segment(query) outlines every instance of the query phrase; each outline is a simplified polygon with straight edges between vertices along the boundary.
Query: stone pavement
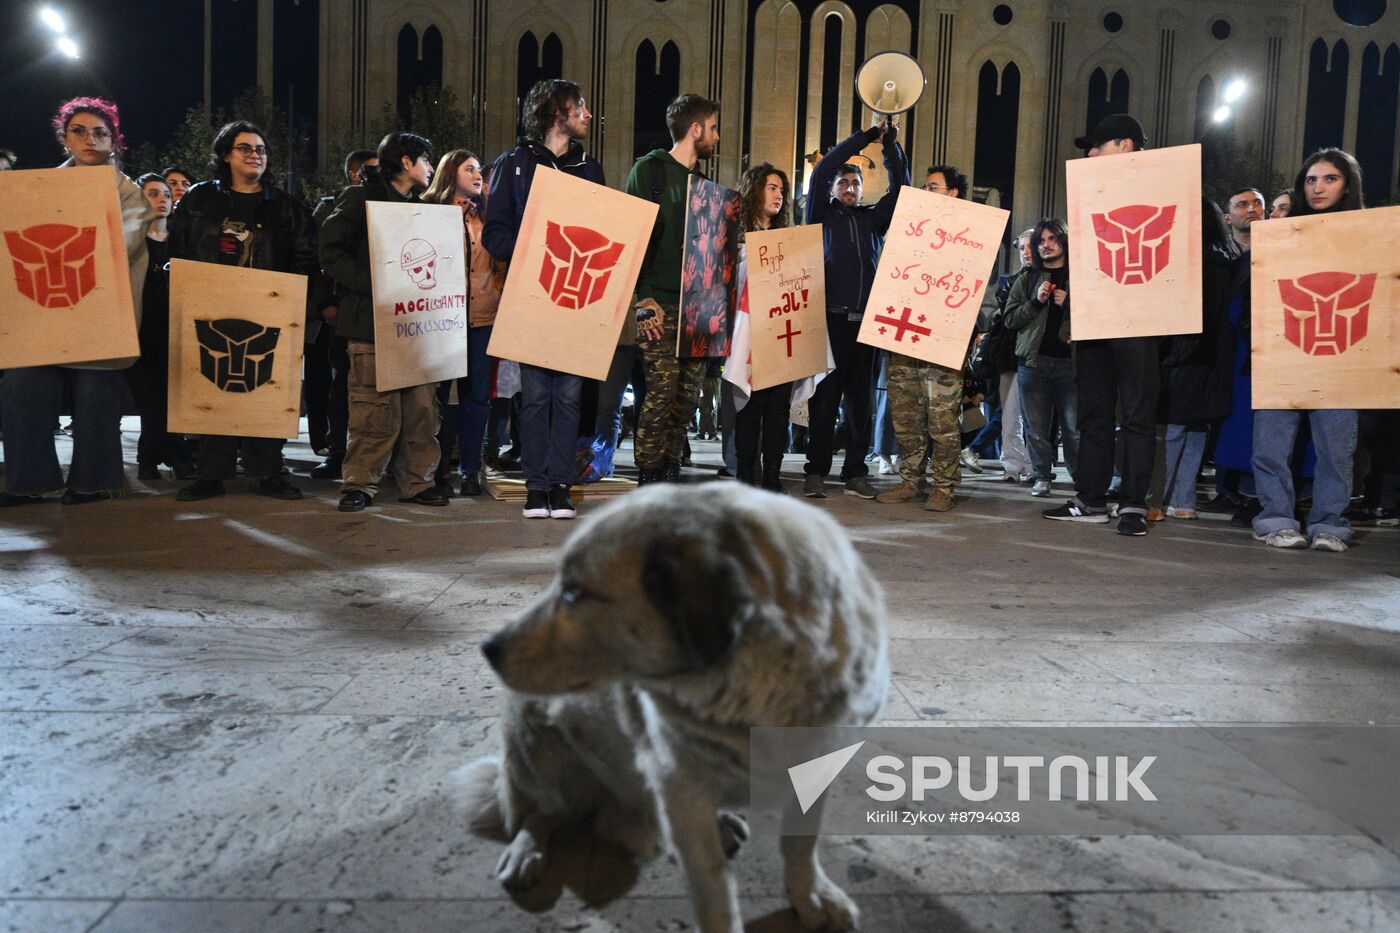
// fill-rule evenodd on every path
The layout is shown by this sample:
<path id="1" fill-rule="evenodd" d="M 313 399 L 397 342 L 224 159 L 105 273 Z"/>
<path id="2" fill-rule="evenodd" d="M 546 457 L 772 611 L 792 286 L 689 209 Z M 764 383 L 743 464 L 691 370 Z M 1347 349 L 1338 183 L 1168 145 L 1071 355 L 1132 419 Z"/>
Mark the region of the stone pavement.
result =
<path id="1" fill-rule="evenodd" d="M 573 525 L 520 519 L 518 505 L 473 498 L 436 509 L 394 503 L 349 516 L 335 512 L 336 484 L 299 479 L 308 499 L 288 504 L 253 496 L 239 480 L 221 500 L 175 503 L 176 482 L 138 483 L 130 498 L 76 508 L 49 504 L 0 512 L 0 930 L 44 931 L 676 931 L 694 929 L 680 869 L 664 857 L 632 877 L 606 852 L 566 851 L 554 884 L 517 905 L 490 879 L 499 846 L 466 835 L 458 794 L 461 766 L 496 747 L 497 686 L 476 645 L 546 585 L 554 550 Z M 1400 530 L 1363 531 L 1349 554 L 1269 551 L 1223 521 L 1166 522 L 1144 539 L 1120 539 L 1109 526 L 1061 525 L 1037 517 L 1045 503 L 991 471 L 964 479 L 956 511 L 941 515 L 839 495 L 818 503 L 847 526 L 888 591 L 895 684 L 885 723 L 1400 723 Z M 825 844 L 827 870 L 859 901 L 869 931 L 1380 931 L 1400 929 L 1400 844 L 1361 837 L 940 837 L 831 838 Z M 754 840 L 735 863 L 750 931 L 792 931 L 773 844 Z M 698 442 L 694 481 L 713 475 L 718 445 Z M 301 443 L 287 453 L 301 473 L 315 461 Z M 798 485 L 801 457 L 788 457 L 789 486 Z"/>

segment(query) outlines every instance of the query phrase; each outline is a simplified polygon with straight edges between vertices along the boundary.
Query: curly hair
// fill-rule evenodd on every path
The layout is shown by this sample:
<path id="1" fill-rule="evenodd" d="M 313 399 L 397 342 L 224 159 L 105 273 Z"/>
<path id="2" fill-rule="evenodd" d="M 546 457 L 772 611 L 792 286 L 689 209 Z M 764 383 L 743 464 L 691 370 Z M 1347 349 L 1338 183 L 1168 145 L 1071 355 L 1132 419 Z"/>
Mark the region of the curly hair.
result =
<path id="1" fill-rule="evenodd" d="M 783 202 L 778 214 L 771 219 L 770 230 L 789 226 L 790 186 L 786 173 L 767 162 L 751 167 L 743 173 L 738 189 L 740 196 L 740 230 L 744 232 L 759 229 L 759 221 L 762 216 L 766 197 L 766 184 L 769 176 L 776 175 L 780 178 Z"/>
<path id="2" fill-rule="evenodd" d="M 548 131 L 555 126 L 560 116 L 567 114 L 571 106 L 582 99 L 582 89 L 577 83 L 563 79 L 544 79 L 537 82 L 531 87 L 522 104 L 521 119 L 525 139 L 536 142 L 543 142 Z"/>
<path id="3" fill-rule="evenodd" d="M 76 97 L 61 104 L 51 122 L 52 127 L 60 143 L 66 135 L 70 121 L 81 112 L 95 115 L 105 123 L 113 138 L 113 151 L 119 152 L 125 149 L 125 140 L 120 128 L 120 119 L 117 105 L 109 100 L 97 97 Z"/>

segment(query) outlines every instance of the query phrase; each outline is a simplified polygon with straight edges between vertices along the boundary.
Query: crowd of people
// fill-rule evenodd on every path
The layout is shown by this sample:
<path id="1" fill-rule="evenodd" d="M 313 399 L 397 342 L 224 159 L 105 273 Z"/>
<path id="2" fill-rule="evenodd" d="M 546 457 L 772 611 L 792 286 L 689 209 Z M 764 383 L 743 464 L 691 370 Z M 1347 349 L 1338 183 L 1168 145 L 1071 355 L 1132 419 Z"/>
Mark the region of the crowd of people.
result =
<path id="1" fill-rule="evenodd" d="M 219 497 L 240 467 L 260 496 L 298 500 L 278 439 L 213 435 L 184 437 L 167 430 L 170 259 L 183 259 L 305 275 L 309 279 L 303 393 L 310 444 L 322 458 L 309 476 L 340 481 L 339 510 L 352 513 L 373 506 L 390 471 L 400 502 L 443 507 L 455 496 L 482 496 L 485 470 L 520 467 L 525 479 L 524 518 L 574 518 L 581 449 L 616 449 L 627 429 L 624 411 L 632 399 L 637 483 L 680 482 L 693 434 L 722 440 L 722 474 L 781 494 L 784 454 L 805 454 L 801 495 L 824 499 L 837 452 L 845 451 L 838 482 L 846 495 L 944 513 L 955 508 L 960 474 L 1000 467 L 1003 481 L 1047 498 L 1061 467 L 1074 486 L 1074 497 L 1041 513 L 1054 522 L 1115 523 L 1119 535 L 1143 536 L 1153 521 L 1196 519 L 1201 511 L 1228 511 L 1269 547 L 1344 551 L 1354 524 L 1398 524 L 1400 427 L 1396 412 L 1252 410 L 1250 399 L 1250 227 L 1258 220 L 1363 209 L 1361 168 L 1349 153 L 1327 148 L 1305 159 L 1291 188 L 1268 201 L 1258 187 L 1241 187 L 1223 205 L 1203 204 L 1203 327 L 1197 335 L 1074 340 L 1067 223 L 1047 217 L 1012 240 L 1020 268 L 990 289 L 964 367 L 948 368 L 864 345 L 856 339 L 899 191 L 912 181 L 896 125 L 889 118 L 834 145 L 814 166 L 801 210 L 784 171 L 757 160 L 741 177 L 739 311 L 747 311 L 742 235 L 804 222 L 822 227 L 831 369 L 823 378 L 751 391 L 746 360 L 678 358 L 677 338 L 688 185 L 719 147 L 719 102 L 681 94 L 666 109 L 672 144 L 639 157 L 623 190 L 660 206 L 608 376 L 596 381 L 542 366 L 491 359 L 487 350 L 535 173 L 543 168 L 605 185 L 604 169 L 583 147 L 593 116 L 577 83 L 551 78 L 535 84 L 522 104 L 520 142 L 491 163 L 461 148 L 436 157 L 431 140 L 402 131 L 344 157 L 345 186 L 312 209 L 272 183 L 267 133 L 246 120 L 226 124 L 213 140 L 206 181 L 177 166 L 117 182 L 141 349 L 139 358 L 10 369 L 0 379 L 0 415 L 5 467 L 4 506 L 34 505 L 56 490 L 70 506 L 108 500 L 126 487 L 119 425 L 126 386 L 139 414 L 138 479 L 159 482 L 171 469 L 183 502 Z M 369 201 L 458 205 L 468 265 L 468 375 L 452 382 L 381 391 L 376 384 L 367 205 Z M 68 167 L 119 164 L 123 143 L 117 107 L 86 96 L 63 103 L 52 123 Z M 1148 140 L 1135 117 L 1114 113 L 1075 143 L 1090 159 L 1142 151 Z M 959 167 L 937 164 L 924 172 L 923 190 L 952 198 L 971 198 L 971 182 Z M 879 143 L 889 190 L 869 204 L 857 155 Z M 71 410 L 72 458 L 65 477 L 54 444 L 55 426 Z M 1207 463 L 1215 466 L 1214 496 L 1200 502 L 1196 485 Z M 870 480 L 872 463 L 899 480 L 881 492 Z M 15 168 L 17 156 L 0 149 L 0 170 Z M 805 425 L 792 420 L 798 402 L 805 403 Z"/>

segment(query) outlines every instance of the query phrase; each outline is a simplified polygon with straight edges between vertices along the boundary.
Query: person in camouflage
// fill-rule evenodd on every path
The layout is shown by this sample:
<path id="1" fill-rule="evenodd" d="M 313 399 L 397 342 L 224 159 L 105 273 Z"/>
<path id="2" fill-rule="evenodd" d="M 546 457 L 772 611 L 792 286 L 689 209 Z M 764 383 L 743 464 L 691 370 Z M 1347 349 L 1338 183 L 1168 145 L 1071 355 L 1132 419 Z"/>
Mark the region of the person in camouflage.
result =
<path id="1" fill-rule="evenodd" d="M 638 326 L 638 345 L 642 352 L 647 381 L 647 386 L 638 415 L 638 425 L 635 437 L 635 458 L 640 474 L 640 483 L 677 480 L 686 445 L 686 427 L 694 415 L 706 369 L 705 360 L 679 359 L 676 353 L 679 319 L 679 301 L 660 303 L 653 299 L 644 299 L 635 307 Z"/>
<path id="2" fill-rule="evenodd" d="M 889 503 L 920 499 L 926 461 L 932 475 L 933 488 L 924 504 L 925 510 L 944 512 L 954 508 L 954 491 L 960 475 L 959 458 L 961 451 L 959 423 L 963 393 L 963 372 L 895 353 L 890 353 L 887 387 L 894 430 L 901 449 L 899 470 L 902 481 L 899 485 L 879 495 L 877 501 Z M 927 171 L 924 190 L 955 198 L 968 196 L 969 184 L 962 172 L 950 166 L 934 166 Z M 931 457 L 927 452 L 932 440 Z"/>

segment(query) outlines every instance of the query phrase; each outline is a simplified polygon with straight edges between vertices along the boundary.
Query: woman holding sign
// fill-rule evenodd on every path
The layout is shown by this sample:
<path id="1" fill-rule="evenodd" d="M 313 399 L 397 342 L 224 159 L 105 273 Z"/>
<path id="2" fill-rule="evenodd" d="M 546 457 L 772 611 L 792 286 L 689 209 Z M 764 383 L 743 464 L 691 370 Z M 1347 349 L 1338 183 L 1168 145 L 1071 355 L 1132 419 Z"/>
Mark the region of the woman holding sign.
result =
<path id="1" fill-rule="evenodd" d="M 54 430 L 65 393 L 71 396 L 73 408 L 73 453 L 62 501 L 64 505 L 83 504 L 110 499 L 123 485 L 120 427 L 123 374 L 134 360 L 125 358 L 66 365 L 32 366 L 7 370 L 0 384 L 0 421 L 4 426 L 6 482 L 0 505 L 16 506 L 41 502 L 43 494 L 65 486 L 54 442 Z M 74 98 L 61 105 L 51 124 L 68 157 L 60 168 L 114 165 L 123 144 L 117 106 L 101 98 Z M 148 260 L 146 233 L 155 215 L 140 190 L 123 174 L 115 172 L 134 307 L 132 311 L 138 327 Z"/>

